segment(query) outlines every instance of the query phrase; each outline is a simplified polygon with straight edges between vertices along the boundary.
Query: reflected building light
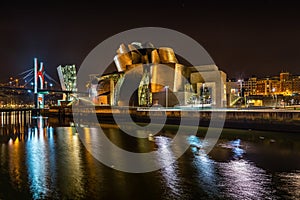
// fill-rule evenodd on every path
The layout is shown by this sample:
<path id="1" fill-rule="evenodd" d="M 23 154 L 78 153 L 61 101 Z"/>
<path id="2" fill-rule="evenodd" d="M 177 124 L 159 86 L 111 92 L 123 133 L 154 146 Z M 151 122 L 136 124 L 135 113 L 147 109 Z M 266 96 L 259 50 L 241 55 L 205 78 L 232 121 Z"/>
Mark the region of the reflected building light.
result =
<path id="1" fill-rule="evenodd" d="M 235 159 L 239 159 L 243 157 L 243 155 L 245 152 L 241 147 L 241 140 L 239 139 L 236 140 L 230 142 L 231 147 L 232 145 L 233 158 Z"/>
<path id="2" fill-rule="evenodd" d="M 1 124 L 3 127 L 4 123 L 4 112 L 1 112 Z"/>
<path id="3" fill-rule="evenodd" d="M 168 166 L 161 169 L 161 173 L 164 178 L 167 185 L 166 185 L 170 190 L 172 192 L 167 194 L 173 198 L 173 199 L 182 195 L 183 195 L 182 187 L 180 183 L 180 179 L 178 176 L 178 166 L 172 151 L 170 147 L 171 139 L 166 137 L 161 136 L 157 136 L 156 138 L 155 136 L 155 141 L 158 147 L 158 162 L 159 160 L 161 166 Z M 174 162 L 171 165 L 170 162 Z"/>
<path id="4" fill-rule="evenodd" d="M 279 175 L 281 183 L 282 181 L 283 183 L 283 185 L 289 185 L 289 187 L 285 187 L 281 188 L 283 190 L 291 196 L 295 197 L 295 199 L 300 199 L 300 189 L 299 191 L 300 185 L 300 172 L 298 169 L 296 172 L 290 173 L 285 173 L 287 172 L 282 173 Z"/>
<path id="5" fill-rule="evenodd" d="M 197 150 L 197 149 L 202 147 L 202 141 L 196 136 L 192 135 L 187 138 L 187 139 L 193 151 Z"/>
<path id="6" fill-rule="evenodd" d="M 21 170 L 23 166 L 23 162 L 20 151 L 21 146 L 18 138 L 16 138 L 16 140 L 12 142 L 11 148 L 10 148 L 8 153 L 10 154 L 9 157 L 14 159 L 10 159 L 9 162 L 9 168 L 8 168 L 10 176 L 12 182 L 16 187 L 17 188 L 21 188 L 22 186 L 22 174 Z"/>
<path id="7" fill-rule="evenodd" d="M 41 133 L 45 132 L 43 131 L 44 125 L 44 120 L 40 115 L 37 119 L 37 124 L 39 132 Z"/>
<path id="8" fill-rule="evenodd" d="M 233 157 L 236 159 L 239 159 L 243 157 L 244 151 L 244 150 L 238 147 L 234 147 L 232 150 L 234 154 L 233 153 Z"/>
<path id="9" fill-rule="evenodd" d="M 56 172 L 56 152 L 54 136 L 54 131 L 52 127 L 50 127 L 46 129 L 48 137 L 49 153 L 49 158 L 50 172 L 51 174 L 55 174 Z M 51 177 L 51 182 L 54 183 L 56 181 L 54 177 L 52 175 Z"/>
<path id="10" fill-rule="evenodd" d="M 51 127 L 47 127 L 46 129 L 48 134 L 48 138 L 50 139 L 50 142 L 54 142 L 54 137 L 53 139 L 54 131 L 53 127 L 49 126 Z"/>
<path id="11" fill-rule="evenodd" d="M 46 177 L 47 177 L 49 172 L 47 170 L 49 169 L 48 165 L 49 161 L 47 160 L 48 154 L 46 148 L 45 140 L 43 132 L 38 133 L 38 132 L 37 128 L 34 128 L 35 135 L 31 136 L 31 140 L 28 140 L 26 144 L 26 153 L 27 157 L 26 160 L 28 168 L 28 175 L 30 187 L 33 197 L 33 199 L 38 199 L 45 198 L 47 194 L 49 191 L 49 185 L 48 185 Z"/>
<path id="12" fill-rule="evenodd" d="M 92 130 L 94 129 L 86 128 L 88 129 L 84 129 L 83 134 L 82 138 L 83 136 L 84 138 L 85 144 L 87 149 L 91 149 L 91 142 L 96 140 L 95 139 L 94 137 L 94 140 L 91 140 L 91 135 L 94 135 Z"/>
<path id="13" fill-rule="evenodd" d="M 58 177 L 58 182 L 62 185 L 59 187 L 66 188 L 70 188 L 71 192 L 83 194 L 84 193 L 83 182 L 83 177 L 82 164 L 80 152 L 82 151 L 80 144 L 81 146 L 81 144 L 77 135 L 75 134 L 76 137 L 74 137 L 74 131 L 72 127 L 66 127 L 62 128 L 56 129 L 57 133 L 57 137 L 59 137 L 57 146 L 63 147 L 60 150 L 60 154 L 66 155 L 65 159 L 63 160 L 58 160 L 57 164 L 57 168 L 61 170 L 62 174 L 70 174 L 70 176 Z M 69 187 L 72 185 L 72 188 Z"/>
<path id="14" fill-rule="evenodd" d="M 244 160 L 235 160 L 228 163 L 224 163 L 220 164 L 220 170 L 221 176 L 224 179 L 222 184 L 228 192 L 227 192 L 232 199 L 245 199 L 245 197 L 252 199 L 264 199 L 272 195 L 272 191 L 265 190 L 273 187 L 269 186 L 271 183 L 270 179 L 267 175 L 265 171 Z"/>
<path id="15" fill-rule="evenodd" d="M 203 143 L 198 136 L 189 136 L 188 141 L 191 147 L 192 153 L 194 153 L 193 166 L 197 169 L 198 177 L 197 181 L 201 186 L 209 194 L 217 195 L 218 193 L 218 187 L 217 179 L 218 177 L 215 170 L 215 162 L 209 158 L 204 149 L 202 151 L 201 147 L 203 147 Z"/>

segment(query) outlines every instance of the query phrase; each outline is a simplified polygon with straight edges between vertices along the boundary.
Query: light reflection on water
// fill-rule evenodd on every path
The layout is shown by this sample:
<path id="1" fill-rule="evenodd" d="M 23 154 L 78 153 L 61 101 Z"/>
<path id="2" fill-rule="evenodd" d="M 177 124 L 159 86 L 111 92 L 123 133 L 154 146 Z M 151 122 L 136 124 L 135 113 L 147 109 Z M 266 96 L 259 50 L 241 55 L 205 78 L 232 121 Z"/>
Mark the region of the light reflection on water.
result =
<path id="1" fill-rule="evenodd" d="M 271 185 L 271 181 L 270 176 L 268 176 L 264 170 L 258 168 L 251 163 L 247 161 L 243 160 L 234 160 L 227 163 L 220 163 L 219 167 L 221 179 L 221 183 L 224 187 L 227 195 L 233 199 L 246 199 L 244 198 L 251 199 L 278 199 L 272 194 Z"/>
<path id="2" fill-rule="evenodd" d="M 22 174 L 22 161 L 20 149 L 19 147 L 20 143 L 19 138 L 16 138 L 16 139 L 14 142 L 11 138 L 9 141 L 9 148 L 10 146 L 9 157 L 15 158 L 9 161 L 9 167 L 11 170 L 9 171 L 11 176 L 13 180 L 16 184 L 15 187 L 20 188 L 22 187 L 22 183 L 23 181 L 21 176 Z M 2 157 L 1 160 L 3 159 Z"/>
<path id="3" fill-rule="evenodd" d="M 197 171 L 197 182 L 201 187 L 201 188 L 207 192 L 208 196 L 208 197 L 212 198 L 216 197 L 220 197 L 218 186 L 218 179 L 217 181 L 218 176 L 216 172 L 215 165 L 214 161 L 208 158 L 208 155 L 204 154 L 200 153 L 202 154 L 196 154 L 196 157 L 194 158 L 193 165 L 196 167 Z"/>
<path id="4" fill-rule="evenodd" d="M 61 192 L 64 197 L 69 199 L 76 198 L 76 199 L 84 197 L 85 192 L 83 178 L 84 180 L 84 172 L 82 168 L 82 157 L 81 155 L 82 151 L 82 147 L 79 138 L 74 129 L 69 127 L 63 128 L 57 128 L 57 137 L 60 137 L 57 141 L 57 156 L 56 160 L 57 164 L 57 174 L 61 174 L 63 176 L 58 176 L 58 183 L 57 187 L 65 189 Z"/>
<path id="5" fill-rule="evenodd" d="M 265 171 L 256 167 L 247 161 L 240 159 L 245 150 L 241 149 L 240 139 L 230 141 L 225 144 L 220 144 L 224 148 L 230 148 L 234 159 L 229 162 L 216 162 L 210 158 L 207 154 L 203 153 L 200 147 L 202 141 L 197 136 L 190 136 L 189 141 L 192 145 L 192 151 L 195 156 L 193 163 L 196 166 L 198 174 L 198 181 L 202 188 L 207 192 L 210 198 L 216 198 L 245 199 L 268 199 L 268 197 L 274 199 L 274 196 L 267 189 L 270 185 L 270 178 L 266 175 Z"/>
<path id="6" fill-rule="evenodd" d="M 233 199 L 241 199 L 246 197 L 249 199 L 277 199 L 277 197 L 273 194 L 271 182 L 271 176 L 267 175 L 266 171 L 255 166 L 254 163 L 242 159 L 243 155 L 246 151 L 244 150 L 240 139 L 236 139 L 227 143 L 231 146 L 233 156 L 233 160 L 229 162 L 222 163 L 218 163 L 218 165 L 220 176 L 220 183 L 225 187 L 226 194 Z"/>
<path id="7" fill-rule="evenodd" d="M 243 159 L 243 155 L 247 152 L 244 150 L 240 139 L 224 142 L 224 141 L 219 144 L 222 148 L 229 149 L 232 154 L 230 162 L 216 162 L 208 155 L 202 152 L 202 141 L 199 137 L 191 136 L 188 139 L 191 145 L 191 150 L 195 157 L 193 163 L 197 169 L 198 175 L 198 182 L 201 186 L 208 193 L 208 197 L 213 199 L 217 198 L 234 199 L 238 200 L 241 199 L 280 199 L 283 197 L 286 199 L 299 199 L 300 195 L 299 191 L 300 185 L 300 173 L 280 173 L 277 175 L 273 175 L 278 177 L 282 183 L 281 187 L 277 187 L 278 192 L 274 187 L 274 183 L 272 183 L 272 175 L 267 173 L 267 171 L 256 166 L 253 162 Z M 279 194 L 281 190 L 283 193 Z"/>
<path id="8" fill-rule="evenodd" d="M 288 199 L 289 198 L 294 200 L 299 199 L 300 199 L 300 171 L 295 171 L 297 172 L 287 173 L 281 173 L 278 175 L 282 183 L 282 187 L 277 187 L 279 191 L 280 190 L 289 195 L 284 195 L 284 198 Z"/>
<path id="9" fill-rule="evenodd" d="M 108 168 L 97 161 L 92 156 L 83 146 L 74 128 L 66 127 L 53 128 L 48 126 L 43 128 L 41 123 L 38 127 L 29 128 L 28 134 L 14 135 L 10 136 L 1 130 L 0 167 L 0 199 L 13 199 L 19 197 L 34 199 L 152 199 L 300 199 L 300 171 L 271 171 L 267 168 L 259 167 L 262 163 L 260 159 L 256 161 L 252 159 L 256 149 L 266 145 L 273 150 L 275 157 L 285 151 L 285 156 L 294 155 L 299 155 L 297 148 L 287 151 L 284 141 L 272 144 L 262 141 L 255 141 L 245 138 L 230 137 L 221 139 L 213 151 L 207 155 L 202 150 L 205 145 L 201 137 L 191 136 L 187 140 L 191 145 L 190 149 L 170 166 L 154 172 L 142 174 L 135 174 L 125 173 Z M 157 157 L 157 161 L 162 163 L 174 160 L 176 148 L 169 148 L 173 132 L 163 132 L 154 137 L 154 141 L 142 140 L 131 141 L 118 129 L 114 127 L 106 128 L 107 136 L 121 147 L 142 152 L 160 150 L 160 156 Z M 290 146 L 299 147 L 299 137 L 288 142 Z M 92 141 L 95 135 L 85 134 L 85 141 Z M 89 131 L 94 134 L 94 130 Z"/>
<path id="10" fill-rule="evenodd" d="M 168 189 L 166 192 L 165 196 L 169 196 L 170 199 L 183 199 L 184 195 L 184 192 L 182 191 L 180 178 L 178 176 L 179 172 L 178 167 L 178 165 L 176 161 L 169 165 L 169 166 L 162 169 L 161 170 L 161 175 L 163 178 L 163 184 L 165 184 Z M 156 138 L 155 136 L 155 141 L 158 147 L 159 148 L 164 150 L 160 151 L 161 154 L 158 158 L 161 163 L 162 161 L 162 166 L 166 165 L 165 164 L 164 162 L 170 163 L 169 162 L 169 160 L 171 160 L 175 159 L 173 152 L 169 146 L 171 139 L 163 136 L 157 136 Z"/>
<path id="11" fill-rule="evenodd" d="M 26 150 L 27 154 L 26 162 L 28 173 L 28 177 L 31 191 L 34 199 L 45 198 L 49 192 L 49 185 L 51 185 L 48 178 L 50 174 L 49 162 L 48 158 L 49 154 L 47 144 L 45 140 L 44 130 L 41 128 L 39 129 L 32 129 L 32 132 L 29 133 L 28 139 L 26 143 Z"/>

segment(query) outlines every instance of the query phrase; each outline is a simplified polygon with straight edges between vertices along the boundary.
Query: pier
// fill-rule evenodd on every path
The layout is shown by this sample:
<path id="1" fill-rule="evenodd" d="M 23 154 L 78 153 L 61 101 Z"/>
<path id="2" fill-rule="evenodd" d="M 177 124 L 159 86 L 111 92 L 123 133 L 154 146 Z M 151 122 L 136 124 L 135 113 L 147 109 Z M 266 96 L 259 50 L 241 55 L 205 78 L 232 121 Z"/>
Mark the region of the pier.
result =
<path id="1" fill-rule="evenodd" d="M 251 130 L 277 131 L 292 132 L 300 132 L 300 110 L 272 109 L 245 109 L 241 110 L 237 109 L 217 109 L 191 110 L 169 109 L 160 108 L 158 109 L 140 109 L 132 107 L 108 107 L 100 106 L 102 107 L 90 108 L 85 108 L 83 107 L 73 110 L 74 114 L 81 117 L 83 121 L 90 115 L 96 114 L 100 123 L 115 123 L 113 115 L 121 116 L 129 113 L 131 117 L 137 123 L 150 123 L 150 113 L 157 118 L 167 118 L 166 124 L 175 124 L 180 125 L 180 118 L 188 118 L 193 119 L 200 116 L 199 122 L 199 126 L 209 127 L 212 113 L 216 116 L 217 120 L 221 120 L 225 113 L 225 121 L 224 128 L 244 129 Z M 131 121 L 131 120 L 124 117 L 124 123 Z M 73 114 L 68 113 L 69 116 Z"/>
<path id="2" fill-rule="evenodd" d="M 162 119 L 166 118 L 166 124 L 171 124 L 180 125 L 180 118 L 188 118 L 193 119 L 200 116 L 199 121 L 199 126 L 208 127 L 210 124 L 212 112 L 216 116 L 220 115 L 220 120 L 222 120 L 222 116 L 226 115 L 224 126 L 224 128 L 228 128 L 252 130 L 274 131 L 295 132 L 300 132 L 300 110 L 272 109 L 215 109 L 193 110 L 170 109 L 160 108 L 155 109 L 131 107 L 112 107 L 108 106 L 90 107 L 81 107 L 74 109 L 70 107 L 55 106 L 48 109 L 18 108 L 4 108 L 0 109 L 0 113 L 1 127 L 13 125 L 24 126 L 32 122 L 32 117 L 39 115 L 47 117 L 53 117 L 57 118 L 58 122 L 63 122 L 73 120 L 73 114 L 80 115 L 83 123 L 90 123 L 86 120 L 88 115 L 96 114 L 100 123 L 115 123 L 113 115 L 121 116 L 129 113 L 134 122 L 139 123 L 150 123 L 150 113 L 151 111 L 151 116 Z M 131 120 L 124 117 L 123 122 L 125 123 Z"/>

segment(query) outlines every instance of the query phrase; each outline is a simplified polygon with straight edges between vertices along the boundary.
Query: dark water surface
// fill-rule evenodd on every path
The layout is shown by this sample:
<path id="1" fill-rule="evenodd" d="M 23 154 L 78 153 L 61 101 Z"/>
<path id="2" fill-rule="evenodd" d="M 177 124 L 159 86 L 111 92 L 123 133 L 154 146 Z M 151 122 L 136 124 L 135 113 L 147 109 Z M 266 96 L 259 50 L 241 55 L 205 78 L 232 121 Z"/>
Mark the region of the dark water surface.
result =
<path id="1" fill-rule="evenodd" d="M 86 150 L 74 128 L 57 126 L 51 122 L 44 128 L 40 123 L 33 127 L 22 125 L 1 126 L 0 131 L 0 199 L 7 199 L 300 199 L 300 135 L 296 133 L 276 133 L 252 131 L 234 130 L 228 129 L 224 130 L 218 143 L 208 155 L 201 152 L 198 147 L 202 146 L 205 129 L 200 129 L 198 136 L 190 136 L 187 141 L 192 145 L 176 162 L 166 168 L 152 172 L 139 174 L 134 174 L 122 172 L 112 169 L 100 163 Z M 151 141 L 144 139 L 135 139 L 127 136 L 119 130 L 116 126 L 108 125 L 103 127 L 108 138 L 121 147 L 132 151 L 145 152 L 155 150 L 161 146 L 169 143 L 176 133 L 176 128 L 171 126 L 167 127 Z M 172 156 L 172 150 L 166 152 L 166 157 Z"/>

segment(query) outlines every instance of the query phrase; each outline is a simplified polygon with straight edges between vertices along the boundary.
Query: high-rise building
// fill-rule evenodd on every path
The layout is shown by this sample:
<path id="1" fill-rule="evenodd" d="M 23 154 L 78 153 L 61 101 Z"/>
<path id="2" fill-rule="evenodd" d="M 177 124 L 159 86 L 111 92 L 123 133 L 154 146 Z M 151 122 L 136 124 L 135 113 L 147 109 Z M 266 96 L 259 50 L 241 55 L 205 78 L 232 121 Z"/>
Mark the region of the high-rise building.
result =
<path id="1" fill-rule="evenodd" d="M 76 69 L 75 65 L 70 65 L 62 66 L 60 65 L 57 69 L 58 74 L 60 81 L 61 87 L 63 91 L 73 91 L 73 92 L 77 91 L 76 80 L 77 79 L 76 74 Z M 68 101 L 72 100 L 72 97 L 68 95 L 64 95 L 63 100 L 67 100 Z"/>
<path id="2" fill-rule="evenodd" d="M 67 65 L 65 66 L 61 66 L 57 67 L 58 74 L 60 81 L 62 89 L 62 90 L 67 91 L 77 91 L 76 82 L 76 69 L 75 65 Z"/>

